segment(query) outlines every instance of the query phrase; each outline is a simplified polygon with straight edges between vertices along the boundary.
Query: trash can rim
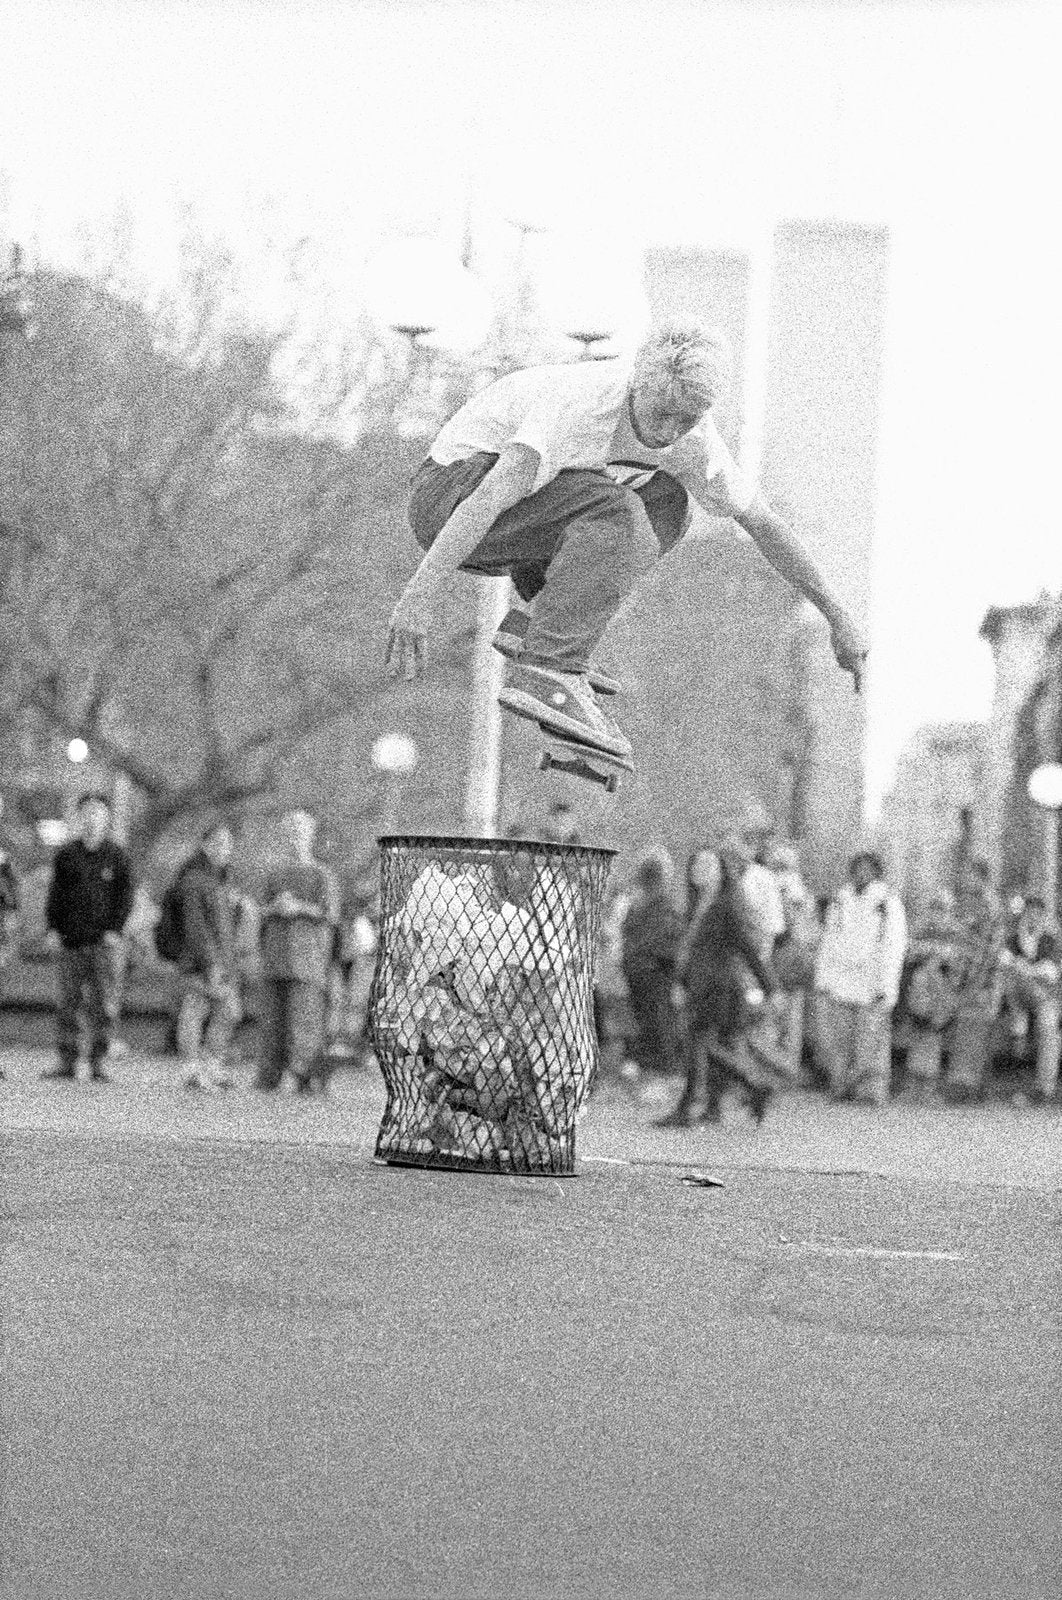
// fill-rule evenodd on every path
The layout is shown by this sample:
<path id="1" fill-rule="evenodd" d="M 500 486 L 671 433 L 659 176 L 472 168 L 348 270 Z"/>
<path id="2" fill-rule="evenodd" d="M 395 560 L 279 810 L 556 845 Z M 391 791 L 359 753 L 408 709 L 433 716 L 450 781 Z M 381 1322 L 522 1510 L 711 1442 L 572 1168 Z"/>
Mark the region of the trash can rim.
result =
<path id="1" fill-rule="evenodd" d="M 587 855 L 599 857 L 616 857 L 619 852 L 614 848 L 546 840 L 494 838 L 447 835 L 386 834 L 377 836 L 377 846 L 396 845 L 418 847 L 429 847 L 442 851 L 472 854 L 492 855 L 515 852 L 525 848 L 558 854 Z"/>

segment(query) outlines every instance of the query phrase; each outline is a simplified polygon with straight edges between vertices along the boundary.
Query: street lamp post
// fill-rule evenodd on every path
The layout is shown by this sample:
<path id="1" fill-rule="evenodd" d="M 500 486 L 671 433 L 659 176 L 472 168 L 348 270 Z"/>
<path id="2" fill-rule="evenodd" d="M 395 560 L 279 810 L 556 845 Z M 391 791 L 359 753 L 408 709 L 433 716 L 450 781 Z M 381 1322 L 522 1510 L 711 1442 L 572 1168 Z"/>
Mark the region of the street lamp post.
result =
<path id="1" fill-rule="evenodd" d="M 1043 848 L 1043 896 L 1051 919 L 1057 915 L 1057 892 L 1059 861 L 1059 814 L 1062 809 L 1062 763 L 1053 762 L 1040 765 L 1030 774 L 1027 789 L 1030 798 L 1044 813 Z"/>

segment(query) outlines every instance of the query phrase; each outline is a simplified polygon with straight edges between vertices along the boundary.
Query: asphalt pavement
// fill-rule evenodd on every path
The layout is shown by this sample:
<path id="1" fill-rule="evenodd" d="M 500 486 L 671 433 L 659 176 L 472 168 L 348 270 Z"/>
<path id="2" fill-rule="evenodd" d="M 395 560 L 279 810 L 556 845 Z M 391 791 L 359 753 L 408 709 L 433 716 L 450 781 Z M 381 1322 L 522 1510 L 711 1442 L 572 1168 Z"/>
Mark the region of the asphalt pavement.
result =
<path id="1" fill-rule="evenodd" d="M 558 1181 L 377 1167 L 370 1156 L 382 1098 L 375 1076 L 340 1079 L 329 1101 L 181 1093 L 169 1064 L 119 1062 L 111 1086 L 40 1084 L 35 1059 L 9 1056 L 0 1090 L 3 1338 L 2 1600 L 355 1597 L 371 1600 L 567 1600 L 573 1597 L 1062 1597 L 1062 1391 L 1058 1382 L 1062 1116 L 1000 1106 L 958 1111 L 837 1108 L 810 1094 L 787 1097 L 758 1132 L 735 1109 L 724 1127 L 685 1135 L 651 1129 L 652 1107 L 612 1090 L 595 1099 L 579 1130 L 579 1175 Z"/>

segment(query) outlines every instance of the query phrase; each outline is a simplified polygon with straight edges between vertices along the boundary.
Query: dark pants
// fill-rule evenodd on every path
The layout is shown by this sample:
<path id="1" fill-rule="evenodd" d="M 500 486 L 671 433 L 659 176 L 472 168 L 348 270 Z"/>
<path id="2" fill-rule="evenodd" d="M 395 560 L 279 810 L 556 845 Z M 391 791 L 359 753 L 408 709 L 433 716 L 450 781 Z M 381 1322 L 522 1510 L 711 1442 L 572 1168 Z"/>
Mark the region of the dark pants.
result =
<path id="1" fill-rule="evenodd" d="M 537 600 L 521 659 L 567 672 L 584 671 L 605 629 L 642 574 L 681 539 L 690 517 L 686 490 L 668 474 L 659 471 L 637 491 L 615 483 L 603 471 L 574 469 L 562 471 L 541 489 L 517 503 L 498 518 L 461 567 L 479 575 L 510 577 L 523 601 Z M 428 550 L 456 508 L 476 489 L 498 458 L 484 451 L 444 467 L 428 458 L 413 476 L 409 514 L 415 537 L 423 549 Z"/>
<path id="2" fill-rule="evenodd" d="M 678 1036 L 676 1012 L 672 999 L 673 974 L 655 963 L 639 962 L 623 965 L 631 1014 L 637 1031 L 630 1044 L 631 1056 L 644 1071 L 673 1075 L 678 1069 Z"/>
<path id="3" fill-rule="evenodd" d="M 96 1068 L 107 1054 L 113 1027 L 119 1012 L 120 960 L 116 950 L 103 942 L 80 949 L 62 948 L 58 956 L 56 972 L 57 989 L 56 1042 L 60 1065 L 68 1070 L 74 1070 L 80 1051 L 82 1022 L 85 1026 L 90 1064 Z"/>
<path id="4" fill-rule="evenodd" d="M 320 1072 L 325 1055 L 328 996 L 326 990 L 305 981 L 263 978 L 260 988 L 259 1015 L 259 1060 L 257 1082 L 260 1089 L 276 1089 L 286 1071 L 291 1071 L 300 1082 L 306 1084 Z"/>

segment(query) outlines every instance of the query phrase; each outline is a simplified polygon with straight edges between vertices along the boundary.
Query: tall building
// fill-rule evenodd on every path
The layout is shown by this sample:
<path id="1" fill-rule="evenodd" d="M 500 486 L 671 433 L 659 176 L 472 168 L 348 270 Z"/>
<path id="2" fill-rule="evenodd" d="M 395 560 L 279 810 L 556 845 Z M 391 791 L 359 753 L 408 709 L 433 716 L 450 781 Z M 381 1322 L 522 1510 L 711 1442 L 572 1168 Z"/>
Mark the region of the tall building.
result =
<path id="1" fill-rule="evenodd" d="M 868 625 L 888 249 L 887 231 L 833 221 L 787 221 L 777 228 L 773 244 L 761 478 L 768 497 L 789 518 L 831 586 L 861 625 Z M 865 804 L 865 700 L 854 693 L 851 678 L 837 670 L 824 626 L 812 651 L 809 698 L 815 731 L 806 787 L 805 866 L 818 885 L 835 880 L 839 868 L 863 835 Z"/>
<path id="2" fill-rule="evenodd" d="M 986 852 L 997 876 L 1005 875 L 1008 854 L 1006 834 L 1014 824 L 1014 795 L 1020 724 L 1026 707 L 1045 674 L 1049 655 L 1049 640 L 1060 619 L 1060 601 L 1044 593 L 1032 602 L 988 609 L 979 632 L 992 648 L 994 668 L 993 700 L 989 725 L 989 747 L 984 800 Z M 1027 806 L 1023 795 L 1017 797 L 1019 811 Z"/>
<path id="3" fill-rule="evenodd" d="M 963 846 L 970 854 L 983 855 L 985 846 L 983 806 L 985 778 L 989 763 L 989 735 L 987 725 L 977 722 L 951 722 L 918 728 L 901 752 L 892 786 L 883 803 L 878 835 L 894 886 L 904 896 L 913 915 L 923 910 L 933 891 L 952 887 L 957 854 Z M 970 820 L 966 829 L 963 824 L 964 812 Z"/>

